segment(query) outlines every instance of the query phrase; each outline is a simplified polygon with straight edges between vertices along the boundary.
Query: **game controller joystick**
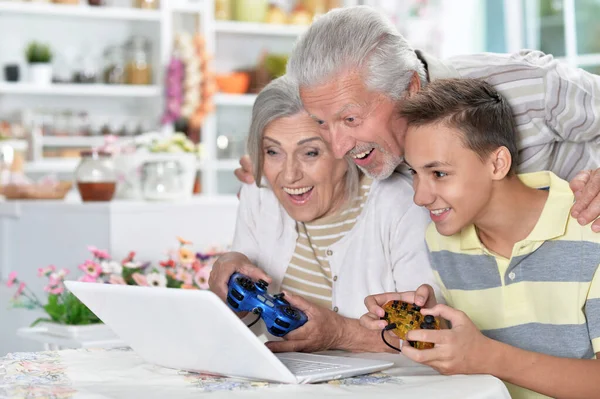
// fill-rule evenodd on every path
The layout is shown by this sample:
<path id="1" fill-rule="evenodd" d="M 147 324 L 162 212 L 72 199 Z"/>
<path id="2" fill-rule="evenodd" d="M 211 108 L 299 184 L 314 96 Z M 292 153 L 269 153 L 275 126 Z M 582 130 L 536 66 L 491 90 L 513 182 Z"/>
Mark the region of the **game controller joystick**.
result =
<path id="1" fill-rule="evenodd" d="M 239 273 L 234 273 L 229 280 L 228 286 L 227 303 L 234 311 L 252 311 L 259 314 L 265 323 L 269 332 L 273 335 L 280 337 L 301 326 L 308 320 L 305 314 L 299 310 L 290 306 L 289 302 L 285 299 L 283 293 L 279 293 L 272 296 L 267 292 L 268 283 L 262 279 L 254 282 L 248 277 Z"/>
<path id="2" fill-rule="evenodd" d="M 414 347 L 418 349 L 429 349 L 434 347 L 433 343 L 414 341 L 406 341 L 406 333 L 411 330 L 420 329 L 431 329 L 440 330 L 440 320 L 430 315 L 423 316 L 420 312 L 421 307 L 401 301 L 389 301 L 383 307 L 385 312 L 385 316 L 381 318 L 389 322 L 388 327 L 394 334 Z"/>

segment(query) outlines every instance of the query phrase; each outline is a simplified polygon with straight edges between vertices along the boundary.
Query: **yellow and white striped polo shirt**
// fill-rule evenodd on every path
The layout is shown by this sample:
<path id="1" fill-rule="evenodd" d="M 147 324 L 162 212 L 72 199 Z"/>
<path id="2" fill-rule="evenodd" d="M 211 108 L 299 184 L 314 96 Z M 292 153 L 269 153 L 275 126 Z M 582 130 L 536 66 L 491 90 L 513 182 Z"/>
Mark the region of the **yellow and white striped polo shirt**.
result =
<path id="1" fill-rule="evenodd" d="M 427 228 L 426 239 L 431 255 L 432 268 L 449 305 L 466 313 L 482 332 L 486 336 L 519 348 L 555 356 L 580 359 L 592 359 L 600 349 L 600 234 L 593 232 L 589 226 L 581 226 L 569 215 L 574 198 L 568 183 L 550 172 L 539 172 L 519 176 L 526 185 L 540 189 L 549 189 L 549 195 L 539 220 L 528 237 L 514 245 L 511 258 L 507 259 L 487 250 L 480 241 L 472 224 L 460 233 L 447 237 L 440 235 L 432 224 Z M 507 384 L 513 398 L 517 399 L 546 397 L 525 389 Z"/>
<path id="2" fill-rule="evenodd" d="M 346 208 L 339 213 L 308 223 L 296 222 L 298 234 L 295 250 L 281 285 L 283 289 L 302 296 L 306 299 L 321 306 L 331 309 L 332 305 L 332 276 L 328 258 L 329 247 L 343 238 L 353 227 L 362 210 L 370 191 L 372 179 L 363 175 L 360 181 L 360 189 L 358 194 Z"/>

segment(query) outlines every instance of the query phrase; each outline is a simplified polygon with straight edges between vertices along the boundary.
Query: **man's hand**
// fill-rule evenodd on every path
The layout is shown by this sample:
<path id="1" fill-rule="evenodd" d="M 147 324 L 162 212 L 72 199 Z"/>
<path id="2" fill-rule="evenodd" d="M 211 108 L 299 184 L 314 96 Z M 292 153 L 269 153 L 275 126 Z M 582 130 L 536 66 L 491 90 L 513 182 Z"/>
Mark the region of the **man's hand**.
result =
<path id="1" fill-rule="evenodd" d="M 372 330 L 382 330 L 388 323 L 380 318 L 384 316 L 385 312 L 382 307 L 388 302 L 394 300 L 398 300 L 415 304 L 421 307 L 426 307 L 431 308 L 437 304 L 434 291 L 430 285 L 425 284 L 418 287 L 417 291 L 401 292 L 403 293 L 394 292 L 372 295 L 366 297 L 364 302 L 368 312 L 359 319 L 362 326 Z"/>
<path id="2" fill-rule="evenodd" d="M 421 313 L 425 315 L 431 315 L 451 321 L 452 329 L 438 330 L 428 330 L 422 329 L 412 330 L 407 333 L 407 340 L 412 341 L 430 342 L 435 344 L 435 348 L 419 350 L 408 345 L 402 345 L 402 353 L 412 360 L 430 366 L 442 374 L 448 375 L 455 374 L 483 374 L 487 373 L 489 362 L 493 362 L 491 354 L 494 349 L 496 341 L 491 340 L 483 335 L 465 313 L 442 304 L 438 304 L 432 308 L 422 308 Z"/>
<path id="3" fill-rule="evenodd" d="M 594 232 L 600 232 L 600 167 L 599 169 L 579 172 L 570 182 L 570 186 L 575 195 L 575 203 L 572 208 L 571 215 L 576 218 L 581 225 L 586 225 L 595 220 L 591 227 Z"/>
<path id="4" fill-rule="evenodd" d="M 243 155 L 240 159 L 239 164 L 240 162 L 240 168 L 235 169 L 234 173 L 238 180 L 243 183 L 252 184 L 254 183 L 254 179 L 252 163 L 248 155 Z"/>
<path id="5" fill-rule="evenodd" d="M 270 283 L 272 279 L 261 269 L 251 263 L 249 259 L 243 254 L 236 252 L 229 252 L 220 256 L 215 262 L 209 277 L 209 288 L 225 302 L 228 291 L 228 283 L 231 275 L 237 272 L 241 273 L 256 281 L 260 279 Z"/>
<path id="6" fill-rule="evenodd" d="M 344 330 L 345 318 L 330 310 L 311 303 L 299 296 L 293 295 L 286 292 L 285 299 L 289 301 L 290 305 L 300 310 L 306 314 L 308 321 L 302 326 L 297 329 L 290 332 L 283 337 L 285 341 L 271 341 L 266 344 L 271 351 L 276 352 L 314 352 L 332 349 L 339 349 L 342 345 L 342 340 L 344 336 Z"/>

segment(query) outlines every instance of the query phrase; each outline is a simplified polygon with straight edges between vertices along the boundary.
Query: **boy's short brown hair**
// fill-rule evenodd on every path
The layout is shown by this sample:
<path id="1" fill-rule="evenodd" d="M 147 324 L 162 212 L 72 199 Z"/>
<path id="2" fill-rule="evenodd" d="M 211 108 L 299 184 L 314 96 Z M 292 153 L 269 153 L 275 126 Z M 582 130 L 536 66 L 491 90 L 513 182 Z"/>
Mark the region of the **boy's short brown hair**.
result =
<path id="1" fill-rule="evenodd" d="M 464 145 L 475 152 L 482 160 L 493 151 L 502 146 L 508 149 L 512 158 L 511 168 L 509 174 L 513 174 L 516 170 L 518 153 L 516 139 L 516 127 L 509 103 L 488 83 L 479 79 L 441 79 L 429 83 L 425 88 L 402 101 L 400 108 L 400 116 L 406 119 L 409 126 L 417 127 L 439 123 L 447 127 L 457 129 L 463 133 Z"/>

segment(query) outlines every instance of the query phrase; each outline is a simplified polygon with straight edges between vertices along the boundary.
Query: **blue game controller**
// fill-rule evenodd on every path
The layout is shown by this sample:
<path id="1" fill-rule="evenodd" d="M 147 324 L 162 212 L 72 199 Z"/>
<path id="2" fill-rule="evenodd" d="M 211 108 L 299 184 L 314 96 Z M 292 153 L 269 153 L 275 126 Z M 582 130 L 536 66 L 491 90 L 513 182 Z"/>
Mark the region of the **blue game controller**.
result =
<path id="1" fill-rule="evenodd" d="M 249 277 L 239 273 L 234 273 L 229 280 L 227 300 L 229 307 L 238 312 L 243 311 L 251 311 L 260 315 L 270 333 L 275 336 L 281 337 L 285 335 L 289 332 L 303 325 L 308 320 L 306 315 L 299 310 L 291 306 L 288 301 L 284 299 L 284 294 L 280 293 L 272 296 L 267 292 L 268 283 L 263 280 L 256 282 L 252 281 Z"/>

